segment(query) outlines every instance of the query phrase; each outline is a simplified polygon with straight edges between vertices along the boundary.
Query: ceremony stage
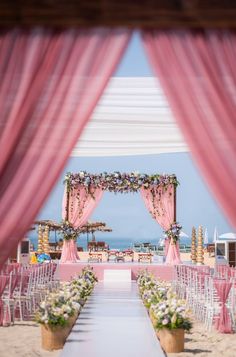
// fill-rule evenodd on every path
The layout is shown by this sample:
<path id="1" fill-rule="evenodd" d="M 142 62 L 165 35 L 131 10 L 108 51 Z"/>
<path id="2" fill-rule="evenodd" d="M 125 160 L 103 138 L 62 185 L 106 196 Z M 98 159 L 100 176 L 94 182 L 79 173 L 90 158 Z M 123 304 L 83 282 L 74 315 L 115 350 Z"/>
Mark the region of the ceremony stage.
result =
<path id="1" fill-rule="evenodd" d="M 77 274 L 81 272 L 82 269 L 88 265 L 92 267 L 99 281 L 103 281 L 104 275 L 104 270 L 131 270 L 131 276 L 132 280 L 136 280 L 138 273 L 142 270 L 147 269 L 151 272 L 158 278 L 164 280 L 169 281 L 173 280 L 174 276 L 174 266 L 167 265 L 163 264 L 149 263 L 138 263 L 134 262 L 126 263 L 97 263 L 79 262 L 77 263 L 67 263 L 59 264 L 58 271 L 59 279 L 62 281 L 67 281 Z"/>

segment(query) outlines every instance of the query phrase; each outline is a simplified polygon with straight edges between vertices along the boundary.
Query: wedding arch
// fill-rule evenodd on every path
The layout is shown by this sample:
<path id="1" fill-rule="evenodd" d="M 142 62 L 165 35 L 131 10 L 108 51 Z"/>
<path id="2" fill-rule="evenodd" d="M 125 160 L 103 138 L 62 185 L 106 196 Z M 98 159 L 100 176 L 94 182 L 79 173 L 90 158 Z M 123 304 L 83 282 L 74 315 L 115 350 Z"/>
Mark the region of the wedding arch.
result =
<path id="1" fill-rule="evenodd" d="M 85 171 L 81 171 L 77 173 L 67 173 L 65 177 L 65 187 L 63 199 L 62 216 L 65 222 L 76 229 L 85 224 L 98 204 L 102 197 L 104 191 L 108 191 L 116 193 L 121 193 L 140 192 L 146 207 L 152 216 L 165 232 L 167 238 L 165 241 L 165 247 L 166 263 L 173 264 L 177 264 L 181 263 L 180 258 L 178 242 L 181 227 L 176 221 L 176 189 L 179 184 L 175 175 L 159 174 L 155 174 L 149 175 L 136 172 L 126 173 L 117 172 L 109 173 L 105 172 L 98 174 L 90 174 Z M 78 260 L 76 245 L 75 241 L 72 239 L 64 242 L 64 247 L 61 261 L 64 262 Z"/>

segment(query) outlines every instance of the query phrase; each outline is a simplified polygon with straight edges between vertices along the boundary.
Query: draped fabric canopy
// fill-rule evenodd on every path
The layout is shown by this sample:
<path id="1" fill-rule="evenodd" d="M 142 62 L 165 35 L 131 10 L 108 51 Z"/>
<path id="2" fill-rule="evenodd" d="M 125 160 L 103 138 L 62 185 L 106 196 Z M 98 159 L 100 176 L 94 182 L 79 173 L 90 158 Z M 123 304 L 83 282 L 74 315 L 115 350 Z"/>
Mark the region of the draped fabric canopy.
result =
<path id="1" fill-rule="evenodd" d="M 132 155 L 153 154 L 179 152 L 187 152 L 188 148 L 179 130 L 162 89 L 157 80 L 153 77 L 113 77 L 106 88 L 89 122 L 72 152 L 71 156 L 113 156 Z"/>
<path id="2" fill-rule="evenodd" d="M 66 163 L 68 157 L 79 137 L 109 79 L 120 60 L 129 40 L 130 35 L 129 31 L 120 29 L 69 29 L 60 31 L 38 28 L 29 30 L 17 29 L 0 31 L 0 153 L 0 220 L 1 224 L 0 235 L 0 266 L 8 257 L 19 241 L 26 233 L 53 186 Z"/>
<path id="3" fill-rule="evenodd" d="M 236 228 L 236 201 L 235 197 L 236 167 L 235 163 L 236 157 L 236 72 L 236 31 L 225 30 L 219 31 L 215 30 L 203 31 L 162 31 L 154 30 L 143 32 L 143 39 L 148 56 L 155 72 L 164 90 L 171 108 L 190 148 L 192 154 L 209 186 L 216 198 L 223 208 L 232 225 Z"/>
<path id="4" fill-rule="evenodd" d="M 136 172 L 131 174 L 117 172 L 113 173 L 91 174 L 81 170 L 79 173 L 67 173 L 65 181 L 66 184 L 62 204 L 62 217 L 68 221 L 76 228 L 83 225 L 92 213 L 102 196 L 103 189 L 112 192 L 120 193 L 137 192 L 140 190 L 141 195 L 148 210 L 152 216 L 160 225 L 164 230 L 170 230 L 175 220 L 175 187 L 178 183 L 175 175 L 161 175 L 155 174 L 151 175 L 141 174 Z M 180 264 L 179 246 L 170 242 L 168 251 L 166 251 L 167 257 L 167 263 L 172 264 Z M 64 263 L 71 261 L 76 261 L 76 252 L 72 255 L 71 250 L 75 250 L 69 242 L 64 242 L 61 262 Z"/>

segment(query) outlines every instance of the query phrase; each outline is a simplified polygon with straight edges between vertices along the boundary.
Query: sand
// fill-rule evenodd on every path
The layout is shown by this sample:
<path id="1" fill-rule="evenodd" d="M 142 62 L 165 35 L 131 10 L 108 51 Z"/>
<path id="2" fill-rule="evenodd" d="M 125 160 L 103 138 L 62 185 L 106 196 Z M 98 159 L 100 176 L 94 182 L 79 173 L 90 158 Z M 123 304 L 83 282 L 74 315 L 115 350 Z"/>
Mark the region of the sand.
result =
<path id="1" fill-rule="evenodd" d="M 8 327 L 0 327 L 0 357 L 5 357 L 58 357 L 61 351 L 61 350 L 51 352 L 45 351 L 41 348 L 41 328 L 37 323 L 29 321 L 22 322 L 15 322 L 15 325 Z"/>
<path id="2" fill-rule="evenodd" d="M 209 332 L 205 330 L 203 324 L 198 322 L 194 322 L 193 328 L 191 332 L 185 334 L 185 351 L 181 353 L 169 353 L 168 357 L 214 357 L 236 357 L 236 338 L 235 334 L 221 334 L 213 329 Z"/>
<path id="3" fill-rule="evenodd" d="M 8 327 L 0 327 L 0 357 L 59 357 L 61 350 L 50 352 L 42 350 L 40 346 L 40 326 L 33 322 L 16 322 L 14 326 Z M 203 325 L 198 322 L 194 322 L 192 332 L 185 335 L 185 352 L 176 354 L 168 354 L 168 357 L 236 357 L 236 338 L 235 334 L 220 334 L 214 330 L 210 332 L 206 332 Z M 95 356 L 87 356 L 90 357 L 97 357 Z"/>

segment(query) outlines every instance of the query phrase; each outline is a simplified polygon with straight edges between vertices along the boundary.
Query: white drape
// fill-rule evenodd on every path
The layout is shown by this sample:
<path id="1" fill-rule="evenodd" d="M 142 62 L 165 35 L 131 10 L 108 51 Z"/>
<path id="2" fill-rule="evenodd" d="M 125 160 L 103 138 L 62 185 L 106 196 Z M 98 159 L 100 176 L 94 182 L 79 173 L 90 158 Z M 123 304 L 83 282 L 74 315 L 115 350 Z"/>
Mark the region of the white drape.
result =
<path id="1" fill-rule="evenodd" d="M 72 153 L 72 156 L 110 156 L 152 154 L 178 152 L 184 152 L 189 150 L 180 132 L 175 123 L 174 119 L 162 90 L 154 77 L 113 77 L 109 83 L 107 88 L 95 110 L 91 120 L 89 122 Z"/>

